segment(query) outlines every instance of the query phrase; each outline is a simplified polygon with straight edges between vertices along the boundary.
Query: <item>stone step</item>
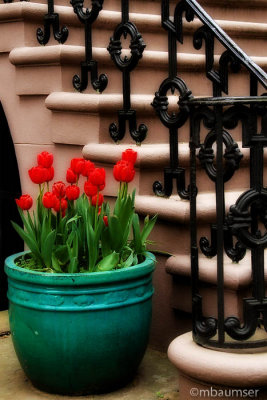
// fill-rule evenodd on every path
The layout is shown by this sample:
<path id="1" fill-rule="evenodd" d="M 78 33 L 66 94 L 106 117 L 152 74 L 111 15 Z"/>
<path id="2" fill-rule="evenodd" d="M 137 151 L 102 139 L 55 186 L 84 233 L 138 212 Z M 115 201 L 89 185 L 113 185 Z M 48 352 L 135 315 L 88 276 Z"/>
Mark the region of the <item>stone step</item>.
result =
<path id="1" fill-rule="evenodd" d="M 252 281 L 250 262 L 251 254 L 250 250 L 247 250 L 245 257 L 237 263 L 232 261 L 228 256 L 224 255 L 224 287 L 230 290 L 236 291 L 250 286 Z M 191 266 L 190 255 L 180 254 L 175 254 L 168 258 L 166 262 L 166 271 L 173 275 L 187 277 L 191 277 Z M 216 285 L 217 281 L 217 268 L 216 257 L 212 258 L 208 258 L 203 255 L 199 249 L 199 278 L 201 281 L 211 285 Z M 267 278 L 267 268 L 265 268 L 265 278 Z M 265 252 L 265 258 L 267 258 L 267 252 Z"/>
<path id="2" fill-rule="evenodd" d="M 72 79 L 74 74 L 80 74 L 80 68 L 79 64 L 84 58 L 84 46 L 56 45 L 55 46 L 37 47 L 22 47 L 13 49 L 10 53 L 10 62 L 17 67 L 16 82 L 16 93 L 19 95 L 27 95 L 48 94 L 54 91 L 67 91 L 74 92 L 75 90 L 72 85 Z M 143 58 L 131 77 L 132 94 L 139 94 L 150 93 L 151 99 L 152 100 L 161 83 L 167 76 L 167 52 L 153 51 L 145 51 Z M 209 96 L 211 93 L 211 82 L 205 77 L 200 88 L 199 81 L 200 75 L 204 77 L 205 61 L 205 56 L 200 54 L 182 53 L 177 56 L 181 72 L 179 75 L 188 85 L 193 92 L 194 96 Z M 93 48 L 93 56 L 98 61 L 99 73 L 107 73 L 109 80 L 108 85 L 104 93 L 121 93 L 121 74 L 110 59 L 110 56 L 105 48 Z M 244 82 L 244 77 L 248 75 L 243 68 L 244 75 L 241 73 L 237 75 L 232 73 L 229 76 L 229 85 L 231 92 L 237 96 L 247 95 L 249 90 L 247 82 Z M 261 68 L 266 69 L 267 63 L 267 57 L 258 57 L 251 57 Z M 85 92 L 95 92 L 89 84 Z M 215 56 L 216 65 L 220 56 Z M 265 90 L 259 87 L 259 94 Z M 154 72 L 152 78 L 151 73 L 152 68 Z M 141 74 L 144 79 L 139 79 Z"/>
<path id="3" fill-rule="evenodd" d="M 143 195 L 153 195 L 153 183 L 157 180 L 163 182 L 163 172 L 164 168 L 169 166 L 169 145 L 166 143 L 154 144 L 146 144 L 146 142 L 139 147 L 129 144 L 97 143 L 91 143 L 84 146 L 83 151 L 84 157 L 96 163 L 103 163 L 107 165 L 114 164 L 119 159 L 122 152 L 127 148 L 132 148 L 138 152 L 138 156 L 136 164 L 139 170 L 139 193 Z M 239 170 L 236 172 L 230 181 L 226 183 L 225 187 L 227 191 L 246 190 L 249 186 L 249 178 L 247 172 L 249 165 L 249 149 L 242 149 L 242 144 L 238 142 L 239 147 L 243 155 Z M 198 176 L 197 177 L 197 185 L 199 193 L 210 191 L 214 191 L 214 183 L 210 181 L 205 171 L 201 166 L 197 159 Z M 180 166 L 186 169 L 186 182 L 189 182 L 189 168 L 190 162 L 189 145 L 186 143 L 179 143 L 179 158 Z M 265 154 L 265 159 L 267 162 L 267 154 Z M 175 192 L 175 180 L 174 182 L 174 194 Z"/>
<path id="4" fill-rule="evenodd" d="M 236 0 L 198 0 L 199 4 L 214 18 L 230 19 L 234 17 L 235 20 L 250 21 L 261 19 L 267 11 L 266 0 L 242 0 L 237 2 Z M 161 9 L 161 0 L 156 0 L 144 2 L 140 0 L 135 1 L 130 3 L 130 12 L 137 13 L 155 14 L 160 15 Z M 103 7 L 104 10 L 120 11 L 120 1 L 109 0 L 105 0 Z M 55 0 L 55 5 L 63 5 L 71 7 L 69 3 L 62 0 Z M 177 3 L 177 0 L 170 0 L 171 8 L 172 10 Z M 45 0 L 35 0 L 36 3 L 45 3 Z M 90 2 L 88 2 L 89 8 L 91 7 Z"/>
<path id="5" fill-rule="evenodd" d="M 180 224 L 188 224 L 190 219 L 190 206 L 189 201 L 180 199 L 179 195 L 173 195 L 168 199 L 154 196 L 142 195 L 136 198 L 136 204 L 140 213 L 144 215 L 148 214 L 152 215 L 157 213 L 161 219 L 179 223 Z M 216 209 L 215 194 L 210 192 L 205 193 L 199 193 L 197 197 L 197 211 L 198 223 L 207 224 L 213 223 L 216 219 Z M 225 197 L 226 209 L 228 209 L 236 200 L 242 192 L 232 192 L 225 192 Z"/>
<path id="6" fill-rule="evenodd" d="M 231 0 L 198 0 L 199 4 L 213 17 L 211 18 L 220 19 L 242 21 L 251 21 L 255 22 L 262 21 L 266 20 L 265 16 L 267 12 L 267 4 L 266 0 L 243 0 L 239 1 Z"/>
<path id="7" fill-rule="evenodd" d="M 249 249 L 244 258 L 238 263 L 233 263 L 225 254 L 224 259 L 224 287 L 225 309 L 225 317 L 236 315 L 241 318 L 243 314 L 243 304 L 242 299 L 251 296 L 251 263 L 250 259 L 251 255 Z M 192 309 L 191 280 L 191 272 L 190 255 L 182 254 L 175 254 L 168 259 L 166 263 L 166 271 L 174 277 L 172 287 L 171 305 L 175 309 L 186 312 L 191 313 Z M 199 250 L 199 277 L 200 281 L 199 285 L 200 293 L 203 303 L 203 315 L 217 317 L 217 266 L 216 257 L 211 259 L 206 257 Z M 267 276 L 267 268 L 265 271 L 265 279 Z M 267 258 L 267 252 L 264 257 Z"/>
<path id="8" fill-rule="evenodd" d="M 46 100 L 46 105 L 48 109 L 52 111 L 52 121 L 53 119 L 52 133 L 53 141 L 59 143 L 65 143 L 68 141 L 73 144 L 83 144 L 95 142 L 98 137 L 101 143 L 111 142 L 109 135 L 109 125 L 113 122 L 117 122 L 117 110 L 121 109 L 122 103 L 122 94 L 106 94 L 106 91 L 100 95 L 96 94 L 61 92 L 50 93 Z M 158 144 L 168 142 L 168 131 L 159 121 L 154 109 L 150 106 L 154 96 L 151 94 L 132 94 L 131 97 L 132 108 L 137 111 L 137 123 L 145 123 L 148 127 L 148 131 L 145 143 L 151 143 Z M 179 143 L 188 143 L 189 137 L 189 123 L 186 123 L 179 131 Z M 169 96 L 170 111 L 175 111 L 177 108 L 177 96 Z M 233 132 L 234 141 L 241 141 L 241 132 L 239 128 Z M 131 143 L 132 139 L 127 132 L 122 143 Z M 79 125 L 85 127 L 78 136 L 76 133 L 76 127 Z M 89 120 L 94 123 L 94 128 L 87 124 Z M 68 118 L 68 125 L 64 124 L 64 118 Z M 99 126 L 99 133 L 96 133 L 95 126 Z M 242 149 L 242 153 L 247 154 L 247 150 Z M 156 136 L 151 132 L 157 132 Z"/>
<path id="9" fill-rule="evenodd" d="M 43 18 L 47 11 L 47 6 L 44 4 L 25 2 L 16 2 L 18 3 L 0 4 L 0 21 L 4 23 L 10 22 L 12 27 L 12 35 L 8 34 L 9 25 L 1 24 L 1 31 L 6 34 L 4 40 L 0 41 L 0 49 L 7 51 L 14 47 L 19 45 L 30 46 L 30 45 L 39 46 L 36 37 L 36 30 L 38 26 L 42 27 Z M 232 17 L 231 19 L 216 19 L 216 21 L 223 30 L 229 35 L 250 55 L 261 55 L 267 30 L 267 24 L 261 22 L 264 18 L 256 22 L 244 21 L 239 21 Z M 161 26 L 161 18 L 159 13 L 151 14 L 143 11 L 139 13 L 135 12 L 130 13 L 130 20 L 136 24 L 147 46 L 146 50 L 166 50 L 167 42 L 167 36 L 165 31 Z M 115 27 L 121 20 L 121 13 L 108 8 L 102 10 L 93 26 L 93 44 L 97 47 L 107 47 L 109 43 L 109 39 Z M 72 7 L 66 6 L 55 6 L 55 10 L 60 16 L 60 25 L 66 25 L 69 30 L 69 36 L 65 44 L 74 45 L 84 44 L 84 40 L 83 25 L 74 13 Z M 187 48 L 187 52 L 196 52 L 192 44 L 192 34 L 203 24 L 196 18 L 193 22 L 189 23 L 185 20 L 183 29 L 185 37 L 183 47 Z M 48 45 L 57 43 L 51 34 L 51 40 Z M 215 41 L 215 53 L 220 47 Z M 203 45 L 202 53 L 205 51 Z M 25 26 L 22 24 L 25 20 Z"/>

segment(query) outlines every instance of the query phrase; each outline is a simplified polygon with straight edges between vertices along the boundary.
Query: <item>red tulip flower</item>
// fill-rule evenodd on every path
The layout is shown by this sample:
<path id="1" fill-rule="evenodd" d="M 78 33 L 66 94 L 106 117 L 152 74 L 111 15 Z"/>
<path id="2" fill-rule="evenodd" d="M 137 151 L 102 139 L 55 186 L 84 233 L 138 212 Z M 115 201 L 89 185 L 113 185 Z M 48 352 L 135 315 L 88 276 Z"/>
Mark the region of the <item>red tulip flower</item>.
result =
<path id="1" fill-rule="evenodd" d="M 28 210 L 32 207 L 33 201 L 32 197 L 30 195 L 26 194 L 27 195 L 21 195 L 19 199 L 15 199 L 17 206 L 21 208 L 23 210 Z"/>
<path id="2" fill-rule="evenodd" d="M 105 186 L 105 169 L 103 168 L 95 168 L 91 173 L 89 178 L 89 182 L 93 185 L 98 187 L 99 190 L 103 190 Z"/>
<path id="3" fill-rule="evenodd" d="M 108 226 L 108 218 L 105 214 L 105 216 L 103 216 L 103 220 L 105 225 Z"/>
<path id="4" fill-rule="evenodd" d="M 90 162 L 92 161 L 86 160 L 85 160 L 82 172 L 82 175 L 88 178 L 89 178 L 90 174 L 94 171 L 95 167 L 94 163 Z"/>
<path id="5" fill-rule="evenodd" d="M 117 162 L 113 169 L 113 174 L 115 179 L 120 182 L 130 182 L 134 179 L 135 173 L 132 162 L 124 161 L 126 160 L 122 160 Z"/>
<path id="6" fill-rule="evenodd" d="M 75 174 L 80 175 L 82 173 L 84 166 L 85 160 L 82 158 L 73 158 L 71 161 L 71 168 Z"/>
<path id="7" fill-rule="evenodd" d="M 95 206 L 98 204 L 98 206 L 101 206 L 104 200 L 104 196 L 100 193 L 99 193 L 96 195 L 91 197 L 91 203 L 94 207 Z"/>
<path id="8" fill-rule="evenodd" d="M 78 199 L 80 192 L 80 188 L 76 185 L 71 185 L 66 187 L 66 196 L 68 199 L 69 200 L 74 200 Z"/>
<path id="9" fill-rule="evenodd" d="M 53 180 L 54 176 L 54 169 L 52 165 L 51 167 L 47 168 L 46 167 L 47 173 L 47 179 L 46 181 L 48 182 L 52 180 Z"/>
<path id="10" fill-rule="evenodd" d="M 43 204 L 45 208 L 50 209 L 54 207 L 56 203 L 57 198 L 56 197 L 52 192 L 46 192 L 43 196 L 42 200 L 42 204 Z"/>
<path id="11" fill-rule="evenodd" d="M 98 190 L 98 187 L 94 185 L 91 184 L 91 182 L 87 181 L 84 184 L 84 191 L 88 197 L 91 197 L 97 194 Z"/>
<path id="12" fill-rule="evenodd" d="M 61 181 L 57 181 L 59 182 L 55 182 L 52 187 L 52 191 L 55 196 L 60 199 L 64 198 L 66 190 L 66 185 Z"/>
<path id="13" fill-rule="evenodd" d="M 67 210 L 68 205 L 67 200 L 64 198 L 59 199 L 59 198 L 56 197 L 55 204 L 53 208 L 55 210 L 53 211 L 60 212 L 61 209 L 61 211 L 64 215 L 66 208 Z"/>
<path id="14" fill-rule="evenodd" d="M 37 160 L 38 166 L 41 166 L 47 168 L 51 167 L 53 162 L 53 154 L 51 153 L 46 152 L 48 151 L 43 151 L 43 152 L 37 155 Z"/>
<path id="15" fill-rule="evenodd" d="M 66 180 L 68 183 L 73 184 L 77 182 L 78 177 L 76 173 L 70 168 L 68 168 L 66 175 Z"/>
<path id="16" fill-rule="evenodd" d="M 137 152 L 131 149 L 128 149 L 123 152 L 122 153 L 122 160 L 130 162 L 134 165 L 136 161 L 137 157 Z"/>
<path id="17" fill-rule="evenodd" d="M 31 181 L 32 179 L 32 182 L 37 184 L 41 184 L 47 181 L 48 181 L 49 175 L 48 169 L 44 167 L 40 166 L 35 166 L 37 167 L 33 167 L 28 171 Z"/>

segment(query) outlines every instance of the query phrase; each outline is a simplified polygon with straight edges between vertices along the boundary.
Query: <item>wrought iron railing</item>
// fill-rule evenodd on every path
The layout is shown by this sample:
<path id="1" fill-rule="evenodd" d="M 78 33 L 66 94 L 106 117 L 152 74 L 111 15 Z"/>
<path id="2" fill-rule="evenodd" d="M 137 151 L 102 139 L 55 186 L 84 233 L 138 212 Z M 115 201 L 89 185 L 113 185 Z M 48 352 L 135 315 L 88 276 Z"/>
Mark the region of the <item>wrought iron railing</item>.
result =
<path id="1" fill-rule="evenodd" d="M 171 18 L 169 0 L 162 0 L 162 26 L 168 34 L 168 76 L 161 84 L 152 104 L 161 122 L 169 130 L 170 164 L 164 170 L 164 183 L 155 182 L 153 186 L 156 195 L 169 197 L 173 192 L 173 184 L 175 180 L 178 194 L 183 200 L 190 200 L 191 256 L 193 307 L 193 336 L 196 343 L 217 347 L 255 347 L 267 345 L 267 337 L 256 339 L 255 334 L 259 328 L 267 331 L 267 298 L 265 294 L 264 267 L 264 250 L 267 244 L 267 191 L 263 183 L 264 149 L 267 145 L 267 95 L 258 96 L 258 85 L 267 88 L 267 74 L 245 54 L 212 19 L 195 0 L 181 0 L 176 5 L 174 14 Z M 134 23 L 129 20 L 129 1 L 121 0 L 122 19 L 115 29 L 108 48 L 111 58 L 122 73 L 123 89 L 123 109 L 118 111 L 118 126 L 113 122 L 109 128 L 112 139 L 116 142 L 122 139 L 126 132 L 126 122 L 128 121 L 130 135 L 137 142 L 143 142 L 147 133 L 147 127 L 142 123 L 137 130 L 136 111 L 131 108 L 130 73 L 137 66 L 145 47 L 142 37 Z M 178 76 L 177 63 L 177 43 L 183 44 L 184 17 L 189 23 L 196 17 L 204 24 L 193 34 L 193 45 L 197 51 L 205 44 L 205 64 L 206 76 L 212 82 L 213 97 L 195 98 L 183 80 Z M 225 316 L 224 291 L 224 254 L 236 263 L 243 259 L 248 249 L 251 253 L 252 287 L 251 297 L 243 299 L 243 318 Z M 75 75 L 73 79 L 74 87 L 81 92 L 88 86 L 88 73 L 91 72 L 91 84 L 95 90 L 103 91 L 109 82 L 105 73 L 98 77 L 97 62 L 92 57 L 92 25 L 102 9 L 103 0 L 92 0 L 92 10 L 84 9 L 84 0 L 72 0 L 71 4 L 80 21 L 84 24 L 86 57 L 85 61 L 81 63 L 81 77 Z M 204 170 L 216 193 L 216 218 L 210 228 L 210 239 L 202 237 L 198 241 L 197 176 L 197 159 Z M 202 298 L 199 293 L 199 266 L 198 261 L 200 252 L 206 257 L 217 257 L 217 316 L 204 316 L 202 309 Z M 225 204 L 225 185 L 234 175 L 239 167 L 243 156 L 239 147 L 229 132 L 238 126 L 242 126 L 242 148 L 248 148 L 250 152 L 250 188 L 244 192 L 228 210 Z M 44 30 L 38 29 L 37 36 L 40 43 L 47 44 L 52 25 L 55 39 L 62 43 L 67 39 L 68 31 L 66 27 L 59 29 L 59 17 L 54 12 L 54 0 L 48 0 L 48 13 L 45 17 Z M 222 95 L 228 93 L 229 69 L 232 73 L 239 74 L 242 68 L 247 70 L 250 87 L 250 91 L 247 97 L 231 97 Z M 186 180 L 185 169 L 179 163 L 179 130 L 190 120 L 190 185 Z M 175 114 L 168 112 L 168 91 L 179 93 L 178 110 Z M 130 35 L 130 58 L 122 55 L 121 37 Z M 224 49 L 219 58 L 219 62 L 215 64 L 214 47 L 215 40 L 219 41 Z M 201 143 L 200 134 L 201 123 L 206 131 L 206 138 Z M 261 126 L 258 134 L 258 123 L 260 119 Z"/>
<path id="2" fill-rule="evenodd" d="M 182 199 L 190 198 L 191 254 L 192 288 L 193 300 L 193 336 L 195 341 L 200 344 L 217 347 L 257 347 L 267 345 L 267 336 L 257 335 L 259 329 L 267 330 L 267 298 L 265 294 L 264 267 L 264 250 L 267 245 L 267 191 L 263 183 L 263 151 L 267 144 L 267 97 L 258 95 L 258 83 L 267 89 L 267 74 L 258 66 L 236 45 L 195 0 L 182 0 L 176 5 L 173 19 L 169 15 L 169 0 L 162 0 L 162 27 L 168 31 L 169 45 L 169 76 L 161 85 L 152 102 L 162 123 L 170 130 L 170 167 L 165 169 L 164 186 L 158 182 L 153 183 L 155 193 L 161 195 L 171 195 L 174 178 L 177 183 L 177 191 Z M 193 34 L 193 45 L 197 51 L 205 43 L 206 76 L 213 84 L 213 98 L 194 98 L 184 82 L 177 75 L 176 62 L 176 41 L 183 43 L 183 13 L 188 23 L 196 17 L 204 24 Z M 252 291 L 251 296 L 243 299 L 243 316 L 240 320 L 237 316 L 225 317 L 224 305 L 224 252 L 234 262 L 240 261 L 248 249 L 251 251 Z M 210 239 L 202 236 L 198 242 L 197 178 L 196 171 L 197 157 L 214 187 L 216 198 L 216 219 L 211 226 Z M 250 188 L 239 196 L 235 204 L 227 210 L 225 204 L 225 183 L 230 180 L 239 166 L 243 155 L 229 131 L 237 127 L 240 122 L 242 126 L 242 148 L 250 148 Z M 202 309 L 202 298 L 199 292 L 199 267 L 198 260 L 200 251 L 207 257 L 217 257 L 217 306 L 218 316 L 204 316 Z M 190 184 L 187 190 L 185 184 L 185 170 L 178 165 L 178 129 L 190 118 Z M 228 95 L 228 82 L 229 68 L 235 73 L 239 73 L 242 66 L 248 71 L 250 82 L 250 92 L 248 97 L 223 97 L 222 92 Z M 168 114 L 168 100 L 166 96 L 168 89 L 178 90 L 180 94 L 179 111 L 175 116 Z M 214 61 L 214 40 L 218 39 L 225 49 L 221 56 L 217 67 Z M 200 140 L 200 126 L 202 122 L 206 130 L 206 138 L 202 144 Z M 258 119 L 262 120 L 259 134 L 257 128 Z"/>

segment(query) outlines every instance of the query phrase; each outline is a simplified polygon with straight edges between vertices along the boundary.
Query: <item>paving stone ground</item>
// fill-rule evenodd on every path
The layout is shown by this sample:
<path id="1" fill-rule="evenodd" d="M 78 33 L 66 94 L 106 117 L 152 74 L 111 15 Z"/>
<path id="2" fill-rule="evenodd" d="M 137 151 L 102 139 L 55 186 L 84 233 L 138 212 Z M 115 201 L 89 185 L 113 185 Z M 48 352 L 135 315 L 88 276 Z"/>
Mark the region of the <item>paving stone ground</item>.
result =
<path id="1" fill-rule="evenodd" d="M 79 396 L 65 396 L 53 395 L 42 392 L 34 388 L 24 374 L 20 366 L 13 348 L 11 337 L 9 331 L 7 312 L 0 312 L 0 400 L 98 400 L 179 400 L 177 371 L 169 361 L 166 354 L 149 348 L 146 353 L 143 361 L 133 382 L 121 389 L 112 393 L 100 395 Z"/>

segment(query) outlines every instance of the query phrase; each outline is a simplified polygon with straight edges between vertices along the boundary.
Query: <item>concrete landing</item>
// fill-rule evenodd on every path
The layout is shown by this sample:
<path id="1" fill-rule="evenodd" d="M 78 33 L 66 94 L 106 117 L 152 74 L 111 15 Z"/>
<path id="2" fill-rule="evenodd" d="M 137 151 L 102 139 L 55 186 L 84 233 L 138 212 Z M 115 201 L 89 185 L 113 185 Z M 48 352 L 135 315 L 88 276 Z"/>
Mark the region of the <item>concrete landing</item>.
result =
<path id="1" fill-rule="evenodd" d="M 179 400 L 178 387 L 178 378 L 177 371 L 169 361 L 165 353 L 149 349 L 148 350 L 140 367 L 135 380 L 124 388 L 109 394 L 99 395 L 79 396 L 63 396 L 46 394 L 34 388 L 24 374 L 20 366 L 13 348 L 11 337 L 9 333 L 9 329 L 7 311 L 0 312 L 0 400 L 83 400 L 175 400 Z"/>

